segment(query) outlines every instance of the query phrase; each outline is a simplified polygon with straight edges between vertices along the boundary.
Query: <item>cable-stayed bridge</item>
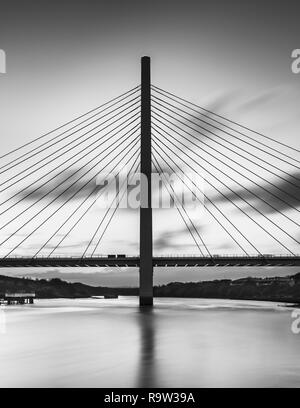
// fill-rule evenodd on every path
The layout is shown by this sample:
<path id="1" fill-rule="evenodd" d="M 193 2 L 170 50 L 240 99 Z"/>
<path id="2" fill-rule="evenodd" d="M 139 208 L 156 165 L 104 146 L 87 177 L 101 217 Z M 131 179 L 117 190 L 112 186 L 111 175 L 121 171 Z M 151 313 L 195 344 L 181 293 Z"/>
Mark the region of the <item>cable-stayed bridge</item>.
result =
<path id="1" fill-rule="evenodd" d="M 246 266 L 300 266 L 300 257 L 295 256 L 275 255 L 252 256 L 224 255 L 215 255 L 211 257 L 207 256 L 187 255 L 168 255 L 164 256 L 154 256 L 152 263 L 153 267 L 198 267 L 221 266 L 225 267 Z M 104 256 L 84 257 L 38 257 L 34 258 L 22 257 L 13 257 L 1 259 L 1 266 L 4 267 L 140 267 L 140 256 L 112 255 L 102 255 Z"/>
<path id="2" fill-rule="evenodd" d="M 152 304 L 153 267 L 220 266 L 299 266 L 300 223 L 299 210 L 300 186 L 300 150 L 251 129 L 152 84 L 150 80 L 150 58 L 142 57 L 142 84 L 53 130 L 1 156 L 0 209 L 0 267 L 140 267 L 141 304 Z M 101 248 L 128 188 L 127 181 L 139 173 L 144 174 L 149 182 L 146 189 L 140 192 L 141 200 L 148 204 L 138 209 L 140 216 L 139 255 L 121 253 L 117 249 L 113 255 L 103 255 Z M 161 186 L 174 205 L 182 225 L 188 234 L 198 253 L 194 255 L 153 255 L 152 197 L 159 192 L 153 190 L 153 173 L 161 175 Z M 90 215 L 96 213 L 105 193 L 96 180 L 103 173 L 112 176 L 126 175 L 125 182 L 118 185 L 109 205 L 91 220 Z M 179 193 L 169 179 L 168 174 L 176 174 L 200 208 L 205 207 L 205 228 L 200 227 L 197 210 L 192 213 L 179 198 Z M 81 253 L 60 253 L 73 235 L 79 237 Z M 230 253 L 220 252 L 215 244 L 220 240 L 230 248 Z M 205 189 L 195 180 L 200 173 L 205 182 Z M 84 227 L 89 233 L 89 237 L 80 239 Z M 214 232 L 212 237 L 206 238 L 209 230 Z"/>

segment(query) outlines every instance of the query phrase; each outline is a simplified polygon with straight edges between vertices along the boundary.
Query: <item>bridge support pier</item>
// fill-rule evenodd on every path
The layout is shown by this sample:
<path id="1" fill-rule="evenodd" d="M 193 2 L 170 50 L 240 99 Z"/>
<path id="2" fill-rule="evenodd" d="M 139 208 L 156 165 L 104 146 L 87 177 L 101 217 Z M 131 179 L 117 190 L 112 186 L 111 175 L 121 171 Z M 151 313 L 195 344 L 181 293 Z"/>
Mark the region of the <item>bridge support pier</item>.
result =
<path id="1" fill-rule="evenodd" d="M 149 182 L 145 185 L 141 182 L 141 195 L 140 218 L 140 294 L 140 306 L 153 306 L 153 260 L 152 229 L 152 211 L 151 188 L 152 159 L 151 154 L 151 105 L 150 72 L 150 57 L 142 57 L 141 62 L 141 172 Z"/>

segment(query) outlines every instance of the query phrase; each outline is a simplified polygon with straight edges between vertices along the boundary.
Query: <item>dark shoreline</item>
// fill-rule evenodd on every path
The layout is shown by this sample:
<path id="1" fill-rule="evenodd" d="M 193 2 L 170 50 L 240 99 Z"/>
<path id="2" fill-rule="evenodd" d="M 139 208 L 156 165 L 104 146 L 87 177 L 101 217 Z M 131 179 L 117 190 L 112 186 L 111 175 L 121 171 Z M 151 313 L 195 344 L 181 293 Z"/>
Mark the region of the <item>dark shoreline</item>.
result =
<path id="1" fill-rule="evenodd" d="M 267 301 L 285 303 L 292 306 L 286 307 L 300 307 L 300 273 L 295 275 L 283 278 L 246 278 L 234 280 L 224 279 L 220 280 L 193 282 L 172 282 L 168 284 L 154 287 L 154 297 L 159 298 L 189 298 L 241 300 L 256 301 Z M 37 299 L 48 299 L 67 298 L 71 299 L 88 298 L 95 296 L 138 296 L 140 290 L 136 287 L 96 287 L 77 282 L 73 283 L 67 282 L 57 278 L 51 279 L 34 279 L 9 277 L 0 275 L 0 299 L 3 298 L 5 293 L 24 292 L 34 292 Z"/>
<path id="2" fill-rule="evenodd" d="M 211 298 L 197 297 L 165 296 L 154 296 L 154 300 L 164 298 L 169 299 L 173 298 L 174 299 L 205 299 L 218 300 L 247 301 L 268 302 L 277 303 L 281 303 L 281 305 L 280 306 L 293 309 L 298 308 L 300 309 L 300 303 L 296 303 L 292 302 L 290 303 L 285 300 L 264 299 L 242 298 L 223 298 L 209 297 Z M 36 297 L 37 300 L 43 300 L 64 299 L 75 299 L 73 300 L 82 299 L 104 299 L 104 297 L 98 296 L 87 296 L 85 297 L 54 297 L 44 298 Z M 138 295 L 120 295 L 122 296 L 127 297 L 133 296 L 138 297 Z M 116 299 L 112 299 L 112 300 L 116 300 L 117 298 Z"/>

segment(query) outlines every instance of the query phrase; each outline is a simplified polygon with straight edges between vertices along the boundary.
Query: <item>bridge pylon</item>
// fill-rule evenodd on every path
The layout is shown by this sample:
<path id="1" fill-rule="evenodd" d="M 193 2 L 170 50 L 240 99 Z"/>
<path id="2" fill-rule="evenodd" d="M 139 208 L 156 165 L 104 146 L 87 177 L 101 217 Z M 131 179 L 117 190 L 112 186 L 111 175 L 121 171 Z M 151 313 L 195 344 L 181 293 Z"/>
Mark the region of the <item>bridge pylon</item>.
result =
<path id="1" fill-rule="evenodd" d="M 151 177 L 152 169 L 151 144 L 151 84 L 150 57 L 144 56 L 141 60 L 141 148 L 140 152 L 141 162 L 141 172 L 145 177 L 148 182 L 146 185 L 141 182 L 141 195 L 140 218 L 140 252 L 139 293 L 140 306 L 153 306 L 153 242 L 152 219 Z"/>

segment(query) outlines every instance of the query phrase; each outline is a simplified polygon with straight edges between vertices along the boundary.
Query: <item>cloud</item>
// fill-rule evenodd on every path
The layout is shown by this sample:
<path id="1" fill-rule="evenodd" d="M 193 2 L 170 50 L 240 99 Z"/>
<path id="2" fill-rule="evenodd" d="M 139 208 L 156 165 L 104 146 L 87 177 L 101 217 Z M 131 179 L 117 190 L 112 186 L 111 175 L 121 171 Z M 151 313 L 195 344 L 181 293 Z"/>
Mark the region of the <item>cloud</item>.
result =
<path id="1" fill-rule="evenodd" d="M 72 170 L 68 170 L 61 174 L 56 175 L 51 183 L 45 184 L 42 183 L 38 185 L 30 187 L 20 193 L 18 197 L 28 202 L 35 202 L 45 196 L 49 199 L 59 198 L 55 201 L 63 202 L 74 194 L 77 193 L 73 200 L 78 200 L 83 197 L 87 196 L 97 187 L 96 182 L 96 178 L 97 174 L 95 174 L 89 183 L 89 179 L 92 177 L 83 176 L 83 173 L 81 168 L 73 168 Z M 100 191 L 101 187 L 99 185 L 92 196 L 95 196 Z M 75 182 L 80 176 L 84 177 L 75 183 Z"/>
<path id="2" fill-rule="evenodd" d="M 270 102 L 270 101 L 278 96 L 278 92 L 276 90 L 272 90 L 264 93 L 255 97 L 240 105 L 239 110 L 248 112 L 251 110 L 256 109 L 261 106 L 259 105 L 264 105 Z"/>
<path id="3" fill-rule="evenodd" d="M 205 129 L 201 129 L 200 126 L 208 129 L 216 134 L 226 128 L 220 123 L 216 123 L 215 120 L 221 120 L 212 113 L 225 112 L 234 95 L 233 93 L 227 93 L 218 98 L 212 103 L 204 108 L 205 110 L 186 104 L 186 106 L 190 106 L 192 109 L 187 108 L 173 101 L 174 100 L 168 101 L 171 105 L 179 107 L 177 109 L 171 106 L 170 110 L 162 108 L 162 105 L 157 105 L 157 108 L 162 109 L 167 112 L 166 116 L 159 112 L 154 111 L 154 115 L 160 115 L 167 118 L 166 125 L 173 127 L 177 131 L 184 134 L 185 137 L 189 138 L 188 132 L 193 134 L 193 128 L 199 132 L 205 132 Z M 173 139 L 174 143 L 173 144 L 181 149 L 186 150 L 186 148 Z M 206 137 L 198 133 L 197 137 L 200 141 Z M 196 138 L 191 138 L 195 143 L 201 145 L 201 142 L 197 142 Z M 172 132 L 168 127 L 165 127 L 165 131 L 169 133 Z M 187 132 L 181 132 L 176 126 L 182 128 Z M 158 118 L 153 121 L 161 127 L 161 123 L 157 123 Z M 211 124 L 218 127 L 219 129 L 214 128 L 208 124 Z M 178 134 L 174 134 L 175 138 L 179 138 Z M 210 138 L 214 137 L 210 132 L 209 134 Z M 163 121 L 163 120 L 160 116 L 158 120 Z M 152 105 L 156 106 L 155 101 Z M 161 101 L 156 102 L 162 104 Z M 193 124 L 193 123 L 200 125 L 198 126 Z M 165 132 L 160 130 L 162 134 Z M 170 115 L 174 118 L 171 119 Z M 173 119 L 176 118 L 179 120 Z"/>
<path id="4" fill-rule="evenodd" d="M 179 250 L 181 251 L 185 249 L 190 249 L 192 245 L 196 247 L 196 246 L 186 226 L 184 227 L 175 230 L 177 231 L 165 232 L 161 233 L 159 237 L 154 240 L 153 249 L 160 251 L 172 249 L 173 250 Z M 183 239 L 185 234 L 189 234 L 190 240 L 189 244 L 181 242 L 175 244 L 174 239 L 178 239 L 179 236 Z M 188 225 L 197 241 L 200 247 L 203 247 L 192 225 L 189 222 Z M 203 238 L 203 234 L 204 228 L 203 226 L 197 226 L 194 222 L 194 224 L 198 231 L 201 237 Z"/>
<path id="5" fill-rule="evenodd" d="M 285 180 L 276 181 L 272 180 L 273 186 L 265 182 L 262 182 L 261 186 L 266 189 L 269 193 L 268 193 L 260 187 L 253 185 L 253 187 L 247 186 L 249 193 L 243 187 L 234 188 L 234 191 L 242 197 L 242 199 L 232 192 L 223 192 L 224 197 L 216 194 L 215 196 L 211 198 L 214 203 L 222 203 L 230 200 L 238 204 L 245 204 L 244 199 L 251 203 L 256 208 L 266 214 L 270 214 L 288 210 L 293 206 L 299 209 L 300 203 L 300 172 L 298 171 L 289 176 L 285 176 Z M 262 201 L 263 200 L 272 205 L 276 209 L 274 209 Z M 278 198 L 273 197 L 270 193 L 275 194 Z M 294 180 L 295 176 L 298 180 Z M 253 194 L 257 195 L 256 198 Z"/>

